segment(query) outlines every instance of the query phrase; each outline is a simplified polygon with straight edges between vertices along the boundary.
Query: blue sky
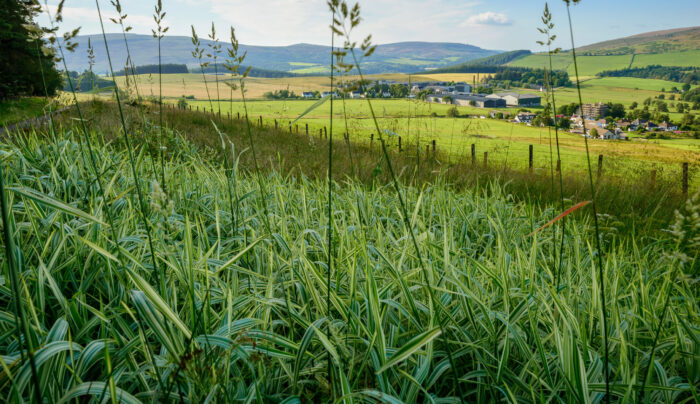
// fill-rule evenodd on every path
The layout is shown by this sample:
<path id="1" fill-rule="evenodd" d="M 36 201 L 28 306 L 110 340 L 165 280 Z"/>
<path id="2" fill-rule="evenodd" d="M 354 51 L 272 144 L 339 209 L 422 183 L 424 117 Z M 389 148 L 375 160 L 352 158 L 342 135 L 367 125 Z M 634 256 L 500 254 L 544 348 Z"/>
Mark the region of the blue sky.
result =
<path id="1" fill-rule="evenodd" d="M 453 42 L 470 44 L 489 49 L 509 50 L 518 49 L 537 49 L 536 41 L 541 35 L 536 31 L 545 1 L 529 0 L 359 0 L 364 20 L 358 36 L 372 33 L 376 44 L 409 41 Z M 329 15 L 324 0 L 163 0 L 167 23 L 170 27 L 169 35 L 190 35 L 190 25 L 194 25 L 202 37 L 210 29 L 212 20 L 225 41 L 229 26 L 236 28 L 240 42 L 253 45 L 286 45 L 298 43 L 327 44 L 330 36 L 328 25 Z M 655 30 L 694 26 L 699 24 L 700 0 L 584 0 L 573 8 L 573 21 L 578 46 Z M 66 0 L 64 16 L 64 29 L 81 26 L 84 34 L 99 33 L 94 0 Z M 154 24 L 152 17 L 154 0 L 121 0 L 134 33 L 149 34 Z M 556 0 L 549 2 L 559 36 L 557 46 L 570 48 L 565 6 L 561 0 Z M 100 0 L 100 5 L 106 16 L 115 16 L 109 0 Z M 106 20 L 107 32 L 117 32 L 116 26 Z M 49 0 L 49 8 L 54 9 L 59 0 Z"/>

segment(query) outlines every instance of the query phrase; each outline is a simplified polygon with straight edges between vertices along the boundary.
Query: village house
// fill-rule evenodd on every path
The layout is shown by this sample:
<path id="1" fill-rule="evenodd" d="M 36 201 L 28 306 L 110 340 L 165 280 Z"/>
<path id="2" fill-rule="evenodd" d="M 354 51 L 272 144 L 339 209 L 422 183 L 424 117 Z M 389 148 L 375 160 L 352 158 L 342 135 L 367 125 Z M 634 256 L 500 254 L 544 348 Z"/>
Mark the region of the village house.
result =
<path id="1" fill-rule="evenodd" d="M 507 106 L 526 107 L 537 107 L 541 106 L 541 97 L 535 94 L 523 94 L 511 92 L 495 94 L 488 95 L 489 98 L 499 98 L 505 100 Z"/>
<path id="2" fill-rule="evenodd" d="M 658 128 L 667 132 L 670 131 L 674 131 L 678 130 L 678 126 L 674 124 L 665 121 L 660 124 L 659 124 Z"/>
<path id="3" fill-rule="evenodd" d="M 315 98 L 315 96 L 313 92 L 303 92 L 302 95 L 303 98 L 306 99 L 311 99 Z"/>
<path id="4" fill-rule="evenodd" d="M 322 94 L 321 92 L 321 97 L 326 97 L 331 95 L 331 92 L 323 92 Z M 338 98 L 338 94 L 337 92 L 333 92 L 333 98 Z"/>
<path id="5" fill-rule="evenodd" d="M 647 123 L 647 121 L 643 119 L 636 119 L 630 123 L 629 130 L 631 131 L 635 131 L 639 129 L 641 127 L 645 127 Z"/>
<path id="6" fill-rule="evenodd" d="M 524 123 L 530 125 L 532 121 L 536 116 L 536 114 L 527 112 L 522 112 L 517 114 L 514 120 L 515 122 L 520 123 Z"/>
<path id="7" fill-rule="evenodd" d="M 349 94 L 349 98 L 354 99 L 358 99 L 363 98 L 366 96 L 360 91 L 354 91 Z"/>
<path id="8" fill-rule="evenodd" d="M 615 124 L 616 128 L 617 128 L 624 131 L 628 130 L 631 125 L 632 124 L 628 121 L 624 120 L 618 120 Z"/>

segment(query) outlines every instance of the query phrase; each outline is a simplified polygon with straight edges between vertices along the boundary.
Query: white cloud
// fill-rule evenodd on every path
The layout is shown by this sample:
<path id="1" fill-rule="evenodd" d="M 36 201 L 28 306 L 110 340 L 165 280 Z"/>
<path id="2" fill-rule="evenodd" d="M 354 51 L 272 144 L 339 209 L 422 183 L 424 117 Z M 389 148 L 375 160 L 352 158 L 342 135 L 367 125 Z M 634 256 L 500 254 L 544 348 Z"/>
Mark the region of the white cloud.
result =
<path id="1" fill-rule="evenodd" d="M 511 21 L 505 14 L 490 11 L 482 13 L 470 17 L 461 25 L 463 26 L 488 25 L 510 25 Z"/>

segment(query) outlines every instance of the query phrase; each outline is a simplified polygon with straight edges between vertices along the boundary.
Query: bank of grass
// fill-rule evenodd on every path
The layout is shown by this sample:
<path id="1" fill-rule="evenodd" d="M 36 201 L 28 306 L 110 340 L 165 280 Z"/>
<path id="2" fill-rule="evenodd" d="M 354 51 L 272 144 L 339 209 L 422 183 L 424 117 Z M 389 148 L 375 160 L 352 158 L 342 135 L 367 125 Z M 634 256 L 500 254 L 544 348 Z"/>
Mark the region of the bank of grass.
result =
<path id="1" fill-rule="evenodd" d="M 228 173 L 217 151 L 221 141 L 207 116 L 166 110 L 166 120 L 176 132 L 169 134 L 165 184 L 154 183 L 149 150 L 143 148 L 138 116 L 128 122 L 136 141 L 136 175 L 145 183 L 159 274 L 156 278 L 134 194 L 135 181 L 119 136 L 112 105 L 101 102 L 85 105 L 102 181 L 109 185 L 104 200 L 97 191 L 71 120 L 64 118 L 55 141 L 44 131 L 17 133 L 0 141 L 15 231 L 11 234 L 22 253 L 22 291 L 0 288 L 1 312 L 12 312 L 10 296 L 19 292 L 30 319 L 29 337 L 35 340 L 38 377 L 45 402 L 71 402 L 79 397 L 97 402 L 228 402 L 456 402 L 445 349 L 452 349 L 467 402 L 521 401 L 556 402 L 600 402 L 604 389 L 599 290 L 590 243 L 593 225 L 585 209 L 570 217 L 565 238 L 560 290 L 553 287 L 557 255 L 552 249 L 555 228 L 527 236 L 558 213 L 546 204 L 549 181 L 538 176 L 506 171 L 508 185 L 503 185 L 496 172 L 440 163 L 441 155 L 426 159 L 419 174 L 407 153 L 390 155 L 401 176 L 420 247 L 437 300 L 448 315 L 443 337 L 423 284 L 418 261 L 397 211 L 397 195 L 388 187 L 378 151 L 353 145 L 358 179 L 350 178 L 347 148 L 341 141 L 333 158 L 338 182 L 333 184 L 335 238 L 332 252 L 326 251 L 326 196 L 324 143 L 267 129 L 254 131 L 267 194 L 261 195 L 244 145 L 243 122 L 234 122 L 232 141 L 239 166 Z M 605 256 L 604 269 L 612 342 L 610 351 L 612 393 L 618 402 L 633 401 L 659 328 L 661 342 L 646 388 L 649 402 L 693 402 L 700 379 L 700 314 L 694 280 L 681 276 L 674 241 L 665 235 L 620 238 L 621 224 L 612 219 L 603 222 Z M 28 399 L 32 381 L 27 360 L 19 351 L 11 315 L 0 316 L 2 363 L 0 394 L 11 400 Z M 653 218 L 652 200 L 665 192 L 632 193 L 632 184 L 601 182 L 597 204 Z M 331 286 L 331 313 L 327 312 L 324 258 L 330 253 L 336 257 Z M 585 182 L 567 177 L 566 188 L 572 204 L 588 191 Z M 657 321 L 667 295 L 673 295 L 663 325 Z M 231 202 L 226 192 L 229 175 L 235 178 L 235 199 Z M 105 225 L 107 208 L 115 212 L 114 230 Z M 679 199 L 659 199 L 659 213 Z M 328 368 L 336 383 L 328 385 Z"/>
<path id="2" fill-rule="evenodd" d="M 402 151 L 398 152 L 398 140 L 394 137 L 386 136 L 391 156 L 404 183 L 416 185 L 433 183 L 438 178 L 450 184 L 457 190 L 468 189 L 488 181 L 494 181 L 506 187 L 516 200 L 544 206 L 559 200 L 558 191 L 552 191 L 551 170 L 548 159 L 549 147 L 543 134 L 543 145 L 538 145 L 534 137 L 527 139 L 537 145 L 538 160 L 532 173 L 527 168 L 528 142 L 514 142 L 497 146 L 485 146 L 492 140 L 475 137 L 471 138 L 477 143 L 477 162 L 472 165 L 469 149 L 465 148 L 462 154 L 456 154 L 439 142 L 436 154 L 421 145 L 418 161 L 415 143 L 402 142 Z M 605 162 L 605 169 L 599 180 L 599 209 L 617 223 L 617 227 L 630 236 L 640 233 L 655 233 L 668 227 L 675 211 L 683 204 L 678 169 L 658 164 L 656 182 L 652 184 L 647 166 L 631 164 L 621 156 Z M 290 134 L 282 124 L 277 131 L 271 121 L 265 121 L 265 127 L 261 129 L 256 119 L 251 117 L 254 127 L 254 137 L 259 164 L 265 172 L 278 172 L 284 175 L 303 176 L 321 180 L 327 172 L 328 161 L 317 157 L 328 153 L 326 137 L 320 138 L 318 130 L 311 131 L 309 136 L 304 135 L 304 126 Z M 166 108 L 164 117 L 170 128 L 197 147 L 203 155 L 220 158 L 221 139 L 212 124 L 213 120 L 223 133 L 231 133 L 238 150 L 246 149 L 248 144 L 244 121 L 223 119 L 207 114 Z M 349 144 L 337 133 L 333 156 L 335 180 L 341 182 L 349 178 L 368 185 L 385 185 L 390 178 L 382 161 L 377 138 L 373 143 L 350 138 Z M 118 143 L 120 134 L 112 103 L 98 101 L 86 104 L 91 125 L 107 139 Z M 565 196 L 572 204 L 588 199 L 585 175 L 571 162 L 580 155 L 572 154 L 565 146 L 562 155 L 565 184 Z M 142 144 L 153 144 L 145 139 L 137 108 L 127 106 L 126 115 Z M 243 153 L 240 158 L 241 167 L 252 168 L 253 164 L 251 153 Z M 170 154 L 177 153 L 180 145 L 172 135 L 167 146 Z M 157 119 L 157 106 L 146 107 L 147 119 Z M 59 122 L 70 127 L 75 122 L 68 113 Z M 697 175 L 693 166 L 691 173 L 692 189 L 697 188 Z M 486 167 L 483 161 L 483 150 L 488 150 L 489 154 Z M 652 145 L 648 145 L 639 153 L 652 153 Z M 257 103 L 250 103 L 253 110 Z"/>
<path id="3" fill-rule="evenodd" d="M 44 115 L 45 112 L 46 102 L 45 98 L 39 97 L 24 97 L 12 100 L 0 101 L 0 128 L 6 126 Z"/>
<path id="4" fill-rule="evenodd" d="M 446 116 L 451 105 L 402 100 L 373 100 L 381 126 L 399 135 L 407 149 L 419 142 L 422 150 L 436 140 L 437 148 L 453 161 L 458 161 L 471 153 L 471 145 L 475 143 L 480 161 L 484 152 L 488 152 L 490 163 L 503 165 L 507 162 L 510 167 L 521 169 L 528 167 L 529 146 L 533 144 L 535 168 L 549 171 L 550 163 L 549 132 L 547 128 L 532 127 L 491 119 L 452 117 Z M 656 143 L 644 141 L 614 141 L 592 140 L 590 144 L 592 153 L 605 155 L 604 175 L 634 175 L 662 169 L 680 180 L 681 163 L 700 164 L 700 154 L 684 147 L 673 148 L 674 139 L 663 143 Z M 262 116 L 264 125 L 274 127 L 276 120 L 280 129 L 288 131 L 288 124 L 305 111 L 314 102 L 295 100 L 291 101 L 258 101 L 249 103 L 249 111 L 252 119 L 257 120 Z M 372 134 L 377 135 L 364 100 L 346 100 L 346 109 L 349 120 L 349 135 L 356 143 L 369 144 Z M 585 169 L 585 148 L 583 137 L 563 131 L 560 135 L 565 172 L 573 174 Z M 310 134 L 317 136 L 320 130 L 329 126 L 328 117 L 330 107 L 326 104 L 313 111 L 298 122 L 300 133 L 305 132 L 305 125 L 309 124 Z M 242 103 L 221 102 L 222 111 L 226 116 L 232 109 L 234 116 L 243 111 Z M 461 116 L 482 116 L 490 111 L 471 107 L 458 107 Z M 194 101 L 189 103 L 194 110 L 210 109 L 207 102 Z M 563 97 L 574 97 L 575 93 L 568 89 L 560 91 Z M 517 109 L 510 108 L 502 110 L 507 113 L 515 113 Z M 410 134 L 408 117 L 409 105 L 411 113 Z M 397 138 L 389 137 L 389 141 L 398 145 Z M 335 114 L 336 119 L 342 119 L 342 111 Z"/>

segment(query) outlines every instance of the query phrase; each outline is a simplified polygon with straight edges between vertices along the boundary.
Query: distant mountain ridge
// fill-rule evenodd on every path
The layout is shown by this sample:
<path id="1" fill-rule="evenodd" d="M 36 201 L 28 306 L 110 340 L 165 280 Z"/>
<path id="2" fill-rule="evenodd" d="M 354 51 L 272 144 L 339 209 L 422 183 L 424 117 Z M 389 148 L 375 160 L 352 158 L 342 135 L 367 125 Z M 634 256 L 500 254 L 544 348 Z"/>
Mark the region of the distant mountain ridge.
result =
<path id="1" fill-rule="evenodd" d="M 499 51 L 483 49 L 472 45 L 452 43 L 403 42 L 398 43 L 378 45 L 375 54 L 362 64 L 364 72 L 368 74 L 376 73 L 425 71 L 457 63 L 461 63 L 501 53 Z M 310 44 L 298 44 L 287 46 L 254 46 L 241 44 L 240 52 L 248 52 L 245 64 L 261 69 L 300 74 L 327 73 L 330 47 Z M 102 35 L 77 36 L 78 47 L 74 53 L 65 55 L 69 70 L 82 71 L 88 67 L 87 44 L 89 37 L 94 49 L 97 62 L 93 70 L 103 74 L 108 68 Z M 193 47 L 190 37 L 178 36 L 166 36 L 162 42 L 163 55 L 162 62 L 173 64 L 186 64 L 191 67 L 197 65 L 191 54 Z M 149 35 L 128 34 L 129 48 L 135 65 L 157 64 L 157 41 Z M 121 34 L 108 34 L 107 39 L 115 70 L 123 68 L 127 58 L 126 48 Z M 205 49 L 211 41 L 200 39 Z M 224 51 L 219 60 L 223 62 Z"/>

